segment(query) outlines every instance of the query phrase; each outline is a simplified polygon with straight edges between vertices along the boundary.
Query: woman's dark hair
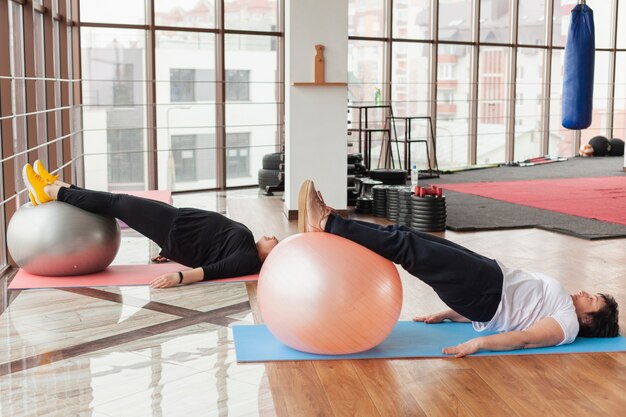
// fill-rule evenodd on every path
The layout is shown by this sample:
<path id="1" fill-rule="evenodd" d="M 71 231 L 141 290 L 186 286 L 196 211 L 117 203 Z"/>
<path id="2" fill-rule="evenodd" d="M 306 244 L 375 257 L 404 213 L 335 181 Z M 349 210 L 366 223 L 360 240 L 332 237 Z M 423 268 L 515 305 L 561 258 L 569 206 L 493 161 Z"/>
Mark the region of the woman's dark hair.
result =
<path id="1" fill-rule="evenodd" d="M 618 312 L 618 304 L 611 295 L 605 294 L 598 294 L 605 300 L 605 306 L 599 310 L 593 313 L 589 313 L 592 319 L 590 324 L 586 325 L 580 325 L 579 336 L 588 338 L 599 337 L 615 337 L 619 335 Z"/>

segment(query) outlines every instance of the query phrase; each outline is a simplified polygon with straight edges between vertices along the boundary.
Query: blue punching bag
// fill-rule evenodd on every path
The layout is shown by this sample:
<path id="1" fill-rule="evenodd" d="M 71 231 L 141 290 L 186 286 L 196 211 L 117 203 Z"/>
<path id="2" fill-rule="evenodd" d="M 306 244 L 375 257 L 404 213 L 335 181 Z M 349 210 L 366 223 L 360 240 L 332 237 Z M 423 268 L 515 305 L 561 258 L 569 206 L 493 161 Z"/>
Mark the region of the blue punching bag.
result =
<path id="1" fill-rule="evenodd" d="M 571 12 L 571 20 L 565 49 L 562 103 L 562 126 L 569 129 L 584 129 L 590 126 L 592 119 L 594 75 L 595 42 L 593 12 L 584 2 L 578 4 Z"/>

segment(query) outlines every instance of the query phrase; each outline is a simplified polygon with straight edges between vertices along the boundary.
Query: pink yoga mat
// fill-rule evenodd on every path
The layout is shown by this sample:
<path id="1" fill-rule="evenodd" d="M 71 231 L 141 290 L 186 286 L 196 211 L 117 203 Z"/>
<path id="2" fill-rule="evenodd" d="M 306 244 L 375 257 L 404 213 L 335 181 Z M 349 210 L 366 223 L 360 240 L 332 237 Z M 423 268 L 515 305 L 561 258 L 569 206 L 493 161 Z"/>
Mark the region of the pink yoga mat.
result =
<path id="1" fill-rule="evenodd" d="M 113 265 L 101 272 L 79 276 L 49 277 L 33 275 L 20 268 L 9 286 L 10 290 L 32 289 L 41 288 L 99 287 L 114 286 L 129 286 L 146 285 L 159 275 L 190 269 L 175 263 L 165 263 L 163 264 L 131 265 Z M 258 281 L 258 275 L 248 275 L 239 277 L 203 281 L 196 284 L 219 283 L 242 282 Z"/>
<path id="2" fill-rule="evenodd" d="M 172 195 L 171 191 L 167 190 L 145 190 L 143 191 L 112 191 L 115 193 L 126 194 L 134 196 L 163 202 L 171 205 L 173 202 Z M 118 219 L 118 222 L 121 228 L 128 228 L 128 226 L 122 221 Z"/>

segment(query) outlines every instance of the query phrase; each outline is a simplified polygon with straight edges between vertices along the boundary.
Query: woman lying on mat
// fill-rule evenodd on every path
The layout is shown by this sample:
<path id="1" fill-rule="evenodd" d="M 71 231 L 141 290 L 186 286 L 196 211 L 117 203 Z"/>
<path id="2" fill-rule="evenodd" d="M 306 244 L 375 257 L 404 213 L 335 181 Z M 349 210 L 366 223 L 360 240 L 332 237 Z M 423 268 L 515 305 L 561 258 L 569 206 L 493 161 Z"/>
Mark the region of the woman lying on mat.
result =
<path id="1" fill-rule="evenodd" d="M 279 241 L 274 237 L 264 236 L 255 243 L 252 233 L 247 227 L 218 213 L 191 208 L 177 208 L 163 202 L 122 194 L 115 194 L 84 189 L 57 180 L 58 176 L 50 174 L 43 166 L 39 160 L 33 166 L 26 164 L 23 169 L 23 179 L 29 190 L 29 195 L 33 206 L 55 200 L 61 201 L 94 213 L 116 217 L 138 232 L 152 240 L 161 247 L 161 254 L 154 260 L 161 261 L 169 259 L 194 269 L 162 275 L 154 279 L 150 284 L 153 288 L 165 288 L 180 284 L 185 284 L 212 279 L 234 277 L 258 273 L 263 262 Z"/>
<path id="2" fill-rule="evenodd" d="M 590 294 L 582 291 L 569 296 L 558 281 L 546 275 L 508 268 L 497 261 L 483 256 L 445 239 L 397 225 L 384 226 L 343 218 L 334 214 L 316 190 L 311 180 L 303 182 L 299 197 L 299 227 L 302 232 L 326 232 L 341 236 L 364 246 L 393 262 L 399 264 L 410 273 L 432 287 L 441 299 L 451 310 L 432 315 L 415 317 L 415 321 L 437 323 L 446 319 L 458 322 L 472 322 L 475 331 L 489 330 L 502 333 L 475 338 L 459 345 L 445 348 L 442 352 L 460 357 L 474 353 L 482 349 L 498 351 L 568 344 L 578 337 L 613 337 L 619 334 L 618 306 L 613 297 L 606 294 Z"/>

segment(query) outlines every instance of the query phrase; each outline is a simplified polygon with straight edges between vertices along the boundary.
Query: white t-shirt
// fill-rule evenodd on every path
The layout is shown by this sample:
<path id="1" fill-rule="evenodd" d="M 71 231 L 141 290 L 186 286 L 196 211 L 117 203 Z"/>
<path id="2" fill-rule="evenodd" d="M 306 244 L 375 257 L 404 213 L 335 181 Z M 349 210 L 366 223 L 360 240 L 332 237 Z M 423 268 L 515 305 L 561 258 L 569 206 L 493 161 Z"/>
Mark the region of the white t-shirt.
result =
<path id="1" fill-rule="evenodd" d="M 503 283 L 502 298 L 494 317 L 488 322 L 472 322 L 475 331 L 482 331 L 486 330 L 500 332 L 527 330 L 533 324 L 546 317 L 552 317 L 561 327 L 565 336 L 563 340 L 559 345 L 571 343 L 577 336 L 579 329 L 579 325 L 573 302 L 570 295 L 566 293 L 558 281 L 541 273 L 531 273 L 517 269 L 510 269 L 498 262 L 503 274 Z"/>

